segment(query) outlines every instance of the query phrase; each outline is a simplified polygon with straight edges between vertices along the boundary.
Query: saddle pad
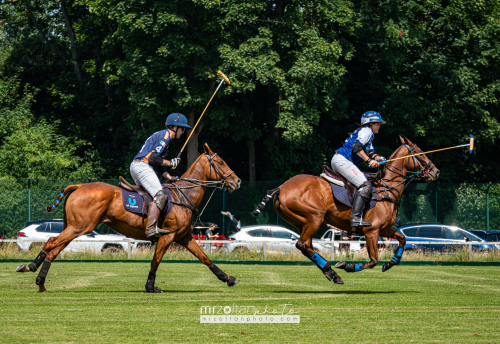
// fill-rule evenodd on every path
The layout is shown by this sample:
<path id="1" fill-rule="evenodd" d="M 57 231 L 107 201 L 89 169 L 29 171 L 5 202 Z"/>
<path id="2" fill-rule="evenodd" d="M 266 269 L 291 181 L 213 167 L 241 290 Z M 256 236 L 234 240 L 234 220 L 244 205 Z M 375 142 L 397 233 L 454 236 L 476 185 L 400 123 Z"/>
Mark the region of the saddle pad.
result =
<path id="1" fill-rule="evenodd" d="M 337 185 L 332 183 L 330 183 L 334 198 L 352 209 L 352 205 L 349 199 L 348 193 L 346 188 Z M 374 207 L 377 203 L 378 202 L 372 199 L 368 206 L 366 208 L 365 206 L 365 211 L 370 209 Z M 373 197 L 372 195 L 373 198 L 377 197 L 377 192 L 376 194 L 375 189 L 374 187 Z"/>
<path id="2" fill-rule="evenodd" d="M 144 201 L 143 197 L 136 192 L 131 192 L 122 188 L 122 197 L 124 208 L 128 211 L 134 213 L 146 215 L 148 210 L 144 205 Z M 162 212 L 160 216 L 166 216 L 171 210 L 173 205 L 171 204 L 172 198 L 170 192 L 168 188 L 164 188 L 164 190 L 167 194 L 169 202 L 167 208 Z M 144 206 L 144 212 L 142 211 Z"/>

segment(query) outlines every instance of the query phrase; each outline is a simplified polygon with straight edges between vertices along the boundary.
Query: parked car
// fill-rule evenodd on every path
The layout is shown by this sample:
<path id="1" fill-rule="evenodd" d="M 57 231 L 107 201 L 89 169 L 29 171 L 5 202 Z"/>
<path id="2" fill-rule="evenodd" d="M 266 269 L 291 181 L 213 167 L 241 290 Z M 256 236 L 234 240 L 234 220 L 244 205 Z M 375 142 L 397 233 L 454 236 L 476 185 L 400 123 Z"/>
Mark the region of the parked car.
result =
<path id="1" fill-rule="evenodd" d="M 472 230 L 467 230 L 470 232 L 489 242 L 500 242 L 500 230 L 489 231 L 470 229 Z"/>
<path id="2" fill-rule="evenodd" d="M 137 242 L 136 240 L 128 238 L 120 234 L 107 234 L 103 235 L 95 231 L 86 235 L 75 238 L 88 240 L 88 242 L 77 242 L 73 241 L 63 250 L 67 251 L 78 252 L 90 250 L 97 252 L 102 252 L 109 251 L 114 252 L 126 250 L 126 252 L 131 244 L 132 252 L 139 248 L 152 245 L 148 242 Z M 38 249 L 46 243 L 49 238 L 59 235 L 63 230 L 63 220 L 57 219 L 52 220 L 42 220 L 27 222 L 26 226 L 19 230 L 17 234 L 18 245 L 20 250 L 28 252 L 32 249 Z M 125 240 L 133 242 L 116 242 L 114 241 Z M 106 240 L 106 242 L 99 242 L 102 240 Z"/>
<path id="3" fill-rule="evenodd" d="M 448 243 L 460 241 L 466 243 L 472 242 L 473 243 L 472 247 L 474 251 L 491 250 L 498 250 L 500 247 L 489 244 L 483 239 L 459 227 L 448 225 L 432 223 L 433 224 L 417 224 L 407 225 L 399 228 L 398 231 L 405 235 L 407 242 L 405 246 L 405 250 L 425 251 L 430 252 L 439 252 L 441 253 L 455 251 L 463 249 L 468 246 L 456 245 L 451 245 Z M 426 241 L 433 242 L 430 244 L 415 244 L 411 242 Z"/>
<path id="4" fill-rule="evenodd" d="M 296 242 L 299 238 L 298 234 L 286 228 L 275 225 L 253 225 L 249 226 L 243 226 L 238 232 L 231 234 L 227 240 L 229 241 L 223 244 L 224 250 L 228 252 L 228 253 L 255 250 L 259 253 L 263 248 L 263 244 L 266 243 L 266 251 L 270 253 L 279 253 L 292 252 L 297 250 L 295 246 Z M 313 239 L 313 249 L 317 251 L 325 250 L 326 248 L 323 244 L 316 243 L 317 239 Z M 244 240 L 247 242 L 233 242 L 237 240 Z"/>
<path id="5" fill-rule="evenodd" d="M 341 232 L 338 230 L 332 229 L 328 229 L 321 238 L 320 240 L 323 240 L 330 241 L 334 240 L 334 247 L 339 250 L 340 244 L 349 246 L 349 250 L 352 252 L 358 251 L 362 248 L 362 244 L 356 243 L 341 243 Z M 351 241 L 356 240 L 363 240 L 366 238 L 363 236 L 354 235 L 353 239 L 349 240 Z M 328 249 L 330 249 L 330 244 L 324 244 L 324 246 Z"/>

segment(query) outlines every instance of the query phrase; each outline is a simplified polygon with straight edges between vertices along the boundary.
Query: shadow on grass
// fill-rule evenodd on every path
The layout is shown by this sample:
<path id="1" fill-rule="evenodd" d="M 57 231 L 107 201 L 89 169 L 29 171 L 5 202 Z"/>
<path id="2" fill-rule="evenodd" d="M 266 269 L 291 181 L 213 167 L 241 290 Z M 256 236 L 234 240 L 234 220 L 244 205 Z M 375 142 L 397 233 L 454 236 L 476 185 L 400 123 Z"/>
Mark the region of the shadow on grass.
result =
<path id="1" fill-rule="evenodd" d="M 419 293 L 421 292 L 407 291 L 358 291 L 346 290 L 348 291 L 336 290 L 314 291 L 309 291 L 305 290 L 303 291 L 272 291 L 272 293 L 280 293 L 303 294 L 354 294 L 352 295 L 361 294 L 386 294 L 407 293 Z"/>

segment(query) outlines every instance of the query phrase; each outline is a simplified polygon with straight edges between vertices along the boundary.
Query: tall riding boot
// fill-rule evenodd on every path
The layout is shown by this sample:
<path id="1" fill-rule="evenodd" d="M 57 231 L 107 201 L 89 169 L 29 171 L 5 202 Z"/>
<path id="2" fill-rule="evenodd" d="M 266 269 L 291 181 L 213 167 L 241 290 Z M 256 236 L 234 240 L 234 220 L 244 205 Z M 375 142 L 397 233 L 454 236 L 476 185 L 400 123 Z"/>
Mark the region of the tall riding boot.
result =
<path id="1" fill-rule="evenodd" d="M 365 201 L 358 191 L 355 196 L 351 216 L 351 227 L 368 227 L 373 225 L 369 222 L 367 222 L 362 219 L 363 211 L 365 207 Z"/>
<path id="2" fill-rule="evenodd" d="M 147 223 L 146 226 L 145 233 L 148 239 L 150 239 L 154 237 L 159 237 L 162 235 L 168 234 L 171 232 L 157 227 L 157 222 L 160 214 L 160 210 L 156 204 L 155 202 L 151 202 L 148 209 Z"/>

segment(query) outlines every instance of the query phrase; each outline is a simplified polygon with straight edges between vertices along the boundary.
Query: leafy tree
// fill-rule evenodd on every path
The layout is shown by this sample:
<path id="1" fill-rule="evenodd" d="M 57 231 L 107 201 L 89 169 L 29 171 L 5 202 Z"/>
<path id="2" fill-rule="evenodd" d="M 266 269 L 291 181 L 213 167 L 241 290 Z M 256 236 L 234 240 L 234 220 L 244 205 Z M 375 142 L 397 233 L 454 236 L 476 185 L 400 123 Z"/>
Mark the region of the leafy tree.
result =
<path id="1" fill-rule="evenodd" d="M 90 144 L 84 141 L 60 135 L 57 131 L 58 122 L 50 124 L 44 119 L 36 120 L 30 111 L 30 107 L 34 97 L 34 93 L 27 84 L 22 90 L 19 80 L 15 77 L 8 79 L 0 80 L 0 178 L 48 178 L 52 179 L 69 178 L 100 177 L 104 171 L 93 159 L 95 153 L 90 149 L 86 149 Z M 77 155 L 82 148 L 86 151 L 82 156 Z"/>

